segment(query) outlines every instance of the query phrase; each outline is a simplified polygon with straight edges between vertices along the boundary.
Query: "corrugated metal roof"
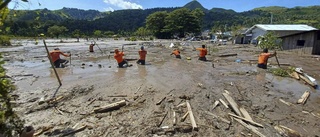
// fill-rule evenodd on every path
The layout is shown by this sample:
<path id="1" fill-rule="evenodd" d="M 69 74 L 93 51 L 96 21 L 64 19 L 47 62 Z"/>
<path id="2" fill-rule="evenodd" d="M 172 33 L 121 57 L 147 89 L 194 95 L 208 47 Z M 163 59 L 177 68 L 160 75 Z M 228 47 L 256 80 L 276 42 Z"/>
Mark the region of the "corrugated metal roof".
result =
<path id="1" fill-rule="evenodd" d="M 287 24 L 280 25 L 266 24 L 258 24 L 254 26 L 257 27 L 267 31 L 269 30 L 276 31 L 305 31 L 318 30 L 315 28 L 307 25 L 301 24 L 291 24 L 293 25 Z"/>

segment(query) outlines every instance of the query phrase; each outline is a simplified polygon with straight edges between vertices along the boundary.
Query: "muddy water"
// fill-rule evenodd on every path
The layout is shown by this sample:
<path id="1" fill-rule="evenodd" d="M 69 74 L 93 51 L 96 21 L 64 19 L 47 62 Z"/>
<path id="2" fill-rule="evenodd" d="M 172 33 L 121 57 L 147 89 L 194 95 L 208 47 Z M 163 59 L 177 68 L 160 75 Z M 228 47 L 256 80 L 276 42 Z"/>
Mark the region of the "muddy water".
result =
<path id="1" fill-rule="evenodd" d="M 104 105 L 112 101 L 106 95 L 127 95 L 130 97 L 134 95 L 139 95 L 149 101 L 144 107 L 139 110 L 127 108 L 130 113 L 136 115 L 126 115 L 135 118 L 137 125 L 132 125 L 133 128 L 142 129 L 139 125 L 145 121 L 156 108 L 153 104 L 165 96 L 172 97 L 177 97 L 183 95 L 189 95 L 194 97 L 192 105 L 198 108 L 210 109 L 214 100 L 222 98 L 221 94 L 226 88 L 234 95 L 239 93 L 233 85 L 237 85 L 241 94 L 247 95 L 247 99 L 252 101 L 254 106 L 262 105 L 272 112 L 265 111 L 269 119 L 274 120 L 278 115 L 284 117 L 293 111 L 287 106 L 277 103 L 279 97 L 284 99 L 289 102 L 295 103 L 301 96 L 306 89 L 312 91 L 311 95 L 305 107 L 315 112 L 320 112 L 319 105 L 319 90 L 312 89 L 301 81 L 288 78 L 277 77 L 263 70 L 257 69 L 255 64 L 236 62 L 237 59 L 246 60 L 256 59 L 255 48 L 237 48 L 234 46 L 220 46 L 218 52 L 211 52 L 212 56 L 208 56 L 209 62 L 202 62 L 197 60 L 198 51 L 192 51 L 191 47 L 186 47 L 184 51 L 181 51 L 182 59 L 177 59 L 170 55 L 172 49 L 168 49 L 160 46 L 144 46 L 148 52 L 147 59 L 147 65 L 136 65 L 135 60 L 128 62 L 134 66 L 127 68 L 116 68 L 117 64 L 110 52 L 117 48 L 121 49 L 122 45 L 126 44 L 124 48 L 127 59 L 138 59 L 137 52 L 143 42 L 114 41 L 110 40 L 99 41 L 98 45 L 102 49 L 103 53 L 95 46 L 95 53 L 88 53 L 88 47 L 89 41 L 73 42 L 76 40 L 63 40 L 68 43 L 61 43 L 57 40 L 46 40 L 50 51 L 57 46 L 63 51 L 72 52 L 71 64 L 65 68 L 58 68 L 57 72 L 63 84 L 57 94 L 60 95 L 65 95 L 69 93 L 71 88 L 78 87 L 94 86 L 94 91 L 86 96 L 80 97 L 65 104 L 65 108 L 76 112 L 72 116 L 64 115 L 57 115 L 50 110 L 42 111 L 26 115 L 26 118 L 31 118 L 27 122 L 36 125 L 51 123 L 56 123 L 58 120 L 71 122 L 84 120 L 78 116 L 78 112 L 86 112 L 92 110 L 92 106 L 88 107 L 73 107 L 68 104 L 79 105 L 86 104 L 90 98 L 101 97 L 103 101 L 97 101 L 93 103 L 96 106 Z M 1 52 L 5 52 L 5 58 L 9 61 L 5 65 L 10 76 L 22 74 L 33 74 L 33 76 L 14 76 L 14 81 L 18 88 L 19 95 L 24 97 L 21 102 L 27 102 L 30 98 L 39 97 L 46 95 L 51 96 L 56 90 L 59 85 L 55 75 L 48 61 L 43 44 L 35 45 L 31 42 L 23 46 L 8 48 L 0 48 Z M 112 117 L 101 120 L 95 120 L 93 116 L 89 120 L 102 125 L 95 128 L 108 127 L 102 124 L 109 123 L 114 124 L 115 121 L 131 121 L 125 118 L 117 117 L 114 121 Z M 289 124 L 292 128 L 297 123 L 291 121 L 299 121 L 299 112 L 294 112 L 292 117 L 282 123 Z M 281 61 L 300 65 L 295 60 L 296 58 L 280 56 Z M 235 57 L 218 57 L 217 55 L 226 53 L 238 53 L 239 55 Z M 257 118 L 255 114 L 260 113 L 247 104 L 242 104 Z M 215 133 L 207 132 L 203 134 L 200 129 L 199 135 L 220 136 L 220 130 Z M 314 76 L 318 74 L 318 70 L 307 68 L 304 70 Z M 319 65 L 314 62 L 304 63 L 300 63 L 313 67 L 309 64 Z M 201 115 L 196 119 L 204 126 Z M 196 115 L 202 114 L 198 109 L 194 109 Z M 234 96 L 240 101 L 244 97 Z M 123 136 L 124 134 L 115 134 L 115 136 Z M 38 116 L 39 120 L 31 119 Z M 191 60 L 186 60 L 186 57 L 191 57 Z M 109 121 L 100 124 L 99 121 Z M 25 104 L 24 108 L 31 104 Z"/>

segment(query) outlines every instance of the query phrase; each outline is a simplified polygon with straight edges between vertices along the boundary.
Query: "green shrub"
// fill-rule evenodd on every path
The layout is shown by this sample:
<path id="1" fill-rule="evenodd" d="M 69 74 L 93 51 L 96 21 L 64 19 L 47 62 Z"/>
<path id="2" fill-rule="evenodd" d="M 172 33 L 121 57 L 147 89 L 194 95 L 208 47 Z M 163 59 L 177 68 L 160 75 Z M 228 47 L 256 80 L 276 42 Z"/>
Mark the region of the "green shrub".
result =
<path id="1" fill-rule="evenodd" d="M 270 68 L 269 70 L 272 74 L 283 77 L 288 77 L 289 75 L 288 70 L 280 68 Z"/>
<path id="2" fill-rule="evenodd" d="M 10 37 L 2 35 L 0 35 L 0 45 L 5 46 L 11 46 Z"/>

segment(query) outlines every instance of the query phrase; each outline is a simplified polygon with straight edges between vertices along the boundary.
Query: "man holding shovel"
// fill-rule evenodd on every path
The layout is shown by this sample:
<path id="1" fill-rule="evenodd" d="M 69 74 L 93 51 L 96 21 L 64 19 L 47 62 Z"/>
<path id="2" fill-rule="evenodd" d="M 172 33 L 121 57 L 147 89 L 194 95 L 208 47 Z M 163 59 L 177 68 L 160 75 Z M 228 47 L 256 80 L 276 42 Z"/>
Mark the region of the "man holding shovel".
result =
<path id="1" fill-rule="evenodd" d="M 128 67 L 128 62 L 127 61 L 123 59 L 124 54 L 123 50 L 121 53 L 118 49 L 115 49 L 114 53 L 114 57 L 116 60 L 118 64 L 119 69 L 120 68 L 123 68 Z"/>
<path id="2" fill-rule="evenodd" d="M 258 63 L 257 67 L 264 69 L 267 69 L 267 65 L 268 59 L 269 58 L 276 56 L 277 53 L 275 52 L 272 54 L 268 52 L 268 48 L 265 48 L 261 54 L 260 54 L 258 59 Z"/>
<path id="3" fill-rule="evenodd" d="M 62 58 L 61 60 L 60 55 L 66 56 L 64 57 L 69 57 L 72 55 L 70 54 L 66 54 L 62 52 L 61 52 L 59 48 L 55 48 L 52 52 L 51 50 L 50 53 L 49 53 L 51 57 L 53 63 L 56 68 L 58 68 L 62 67 L 62 68 L 66 66 L 66 64 L 70 61 L 63 59 Z"/>

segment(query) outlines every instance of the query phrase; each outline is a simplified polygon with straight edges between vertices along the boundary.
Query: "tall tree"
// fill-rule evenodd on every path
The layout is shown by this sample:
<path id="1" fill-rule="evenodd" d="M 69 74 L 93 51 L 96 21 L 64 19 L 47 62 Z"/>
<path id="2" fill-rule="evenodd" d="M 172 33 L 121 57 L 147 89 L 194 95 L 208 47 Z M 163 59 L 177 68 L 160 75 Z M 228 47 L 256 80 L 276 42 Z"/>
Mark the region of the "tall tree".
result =
<path id="1" fill-rule="evenodd" d="M 56 38 L 59 38 L 59 34 L 60 35 L 64 32 L 68 31 L 69 30 L 65 27 L 63 26 L 59 26 L 56 25 L 49 27 L 48 30 L 49 35 L 54 36 L 56 36 Z"/>
<path id="2" fill-rule="evenodd" d="M 168 15 L 168 12 L 164 11 L 158 11 L 160 12 L 155 12 L 149 15 L 146 19 L 146 25 L 147 29 L 148 29 L 153 33 L 155 37 L 160 38 L 165 38 L 165 37 L 167 33 L 163 32 L 163 30 L 166 24 L 165 23 L 165 19 Z"/>

